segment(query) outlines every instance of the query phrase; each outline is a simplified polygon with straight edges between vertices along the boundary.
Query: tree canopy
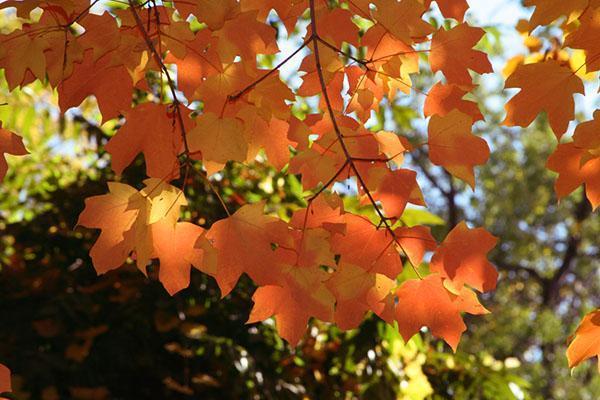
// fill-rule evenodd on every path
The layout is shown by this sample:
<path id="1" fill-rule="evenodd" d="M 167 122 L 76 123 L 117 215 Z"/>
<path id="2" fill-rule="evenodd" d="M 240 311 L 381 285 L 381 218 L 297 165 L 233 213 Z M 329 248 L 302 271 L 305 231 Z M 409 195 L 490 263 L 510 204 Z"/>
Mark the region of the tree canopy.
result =
<path id="1" fill-rule="evenodd" d="M 510 28 L 479 25 L 466 0 L 351 0 L 347 1 L 199 0 L 161 1 L 9 0 L 1 3 L 0 45 L 1 99 L 0 153 L 9 155 L 10 165 L 0 158 L 2 184 L 2 314 L 8 328 L 1 332 L 0 357 L 14 372 L 0 366 L 0 391 L 42 398 L 127 398 L 136 397 L 283 398 L 587 398 L 600 384 L 589 364 L 567 372 L 600 352 L 598 241 L 600 192 L 600 115 L 596 110 L 600 2 L 592 0 L 565 2 L 524 0 L 533 13 Z"/>

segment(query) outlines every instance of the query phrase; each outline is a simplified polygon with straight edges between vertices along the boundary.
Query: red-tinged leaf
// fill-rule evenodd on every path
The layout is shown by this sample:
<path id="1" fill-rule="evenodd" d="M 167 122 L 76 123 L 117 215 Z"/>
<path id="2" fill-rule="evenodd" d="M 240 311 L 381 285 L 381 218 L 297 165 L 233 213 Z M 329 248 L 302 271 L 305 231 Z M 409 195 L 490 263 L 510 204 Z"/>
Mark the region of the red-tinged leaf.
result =
<path id="1" fill-rule="evenodd" d="M 329 233 L 322 229 L 312 229 L 304 231 L 294 231 L 294 248 L 280 248 L 277 252 L 284 265 L 281 271 L 278 285 L 269 285 L 258 288 L 253 297 L 255 304 L 248 321 L 250 323 L 265 319 L 274 315 L 276 318 L 278 333 L 292 345 L 296 345 L 306 330 L 306 326 L 310 317 L 315 317 L 325 321 L 331 321 L 333 317 L 334 303 L 335 299 L 324 283 L 331 275 L 319 267 L 335 265 L 333 253 L 328 248 Z"/>
<path id="2" fill-rule="evenodd" d="M 239 14 L 240 4 L 235 0 L 176 0 L 175 4 L 182 18 L 187 18 L 190 14 L 194 14 L 200 22 L 206 23 L 209 29 L 213 31 L 221 29 L 226 21 L 235 18 Z"/>
<path id="3" fill-rule="evenodd" d="M 467 329 L 461 317 L 462 311 L 474 314 L 484 314 L 488 312 L 479 302 L 473 292 L 464 287 L 458 296 L 450 292 L 445 288 L 441 277 L 436 274 L 428 276 L 421 280 L 409 280 L 404 282 L 396 292 L 397 300 L 395 311 L 395 318 L 402 336 L 406 342 L 423 327 L 428 327 L 433 335 L 443 339 L 455 352 L 462 334 Z"/>
<path id="4" fill-rule="evenodd" d="M 475 187 L 475 178 L 473 170 L 474 166 L 485 164 L 489 157 L 490 151 L 485 140 L 472 134 L 471 131 L 473 122 L 471 117 L 457 110 L 453 110 L 443 117 L 434 114 L 429 123 L 428 134 L 429 156 L 432 163 L 443 166 L 450 173 L 466 182 L 473 188 Z"/>
<path id="5" fill-rule="evenodd" d="M 543 111 L 547 113 L 553 131 L 559 140 L 567 129 L 569 123 L 574 117 L 574 103 L 573 94 L 578 93 L 584 94 L 584 87 L 581 79 L 574 74 L 569 67 L 561 66 L 557 61 L 548 60 L 539 63 L 519 65 L 506 81 L 506 88 L 521 88 L 520 92 L 511 99 L 506 105 L 507 116 L 503 123 L 505 125 L 526 127 L 531 124 L 538 114 Z"/>
<path id="6" fill-rule="evenodd" d="M 111 155 L 111 165 L 116 174 L 121 175 L 123 171 L 135 158 L 139 153 L 143 153 L 145 158 L 147 175 L 151 177 L 162 178 L 169 180 L 177 178 L 179 174 L 179 163 L 177 157 L 182 150 L 183 144 L 182 135 L 178 119 L 168 107 L 169 106 L 153 103 L 144 103 L 126 113 L 126 122 L 118 131 L 116 135 L 108 142 L 105 148 Z M 181 106 L 182 114 L 182 119 L 189 128 L 192 123 L 188 116 L 189 112 L 185 107 Z"/>
<path id="7" fill-rule="evenodd" d="M 5 154 L 20 156 L 28 154 L 28 152 L 23 143 L 22 138 L 13 132 L 2 128 L 2 123 L 0 120 L 0 181 L 4 178 L 6 174 L 8 169 L 8 165 L 5 158 Z"/>
<path id="8" fill-rule="evenodd" d="M 319 34 L 321 38 L 334 45 L 341 48 L 341 47 L 344 42 L 356 45 L 358 38 L 358 26 L 352 22 L 353 13 L 346 9 L 338 8 L 331 9 L 324 7 L 317 11 L 316 18 L 319 18 Z"/>
<path id="9" fill-rule="evenodd" d="M 248 144 L 244 134 L 242 122 L 236 118 L 222 118 L 212 113 L 205 113 L 196 119 L 196 126 L 188 132 L 188 139 L 189 147 L 191 152 L 201 152 L 203 160 L 219 163 L 225 163 L 230 160 L 239 161 L 241 162 L 246 160 L 248 151 Z"/>
<path id="10" fill-rule="evenodd" d="M 189 286 L 191 265 L 208 274 L 214 275 L 216 271 L 210 263 L 204 261 L 204 248 L 211 249 L 206 244 L 197 246 L 198 242 L 205 241 L 203 228 L 187 222 L 181 222 L 174 225 L 168 221 L 163 219 L 151 225 L 152 238 L 155 257 L 159 258 L 160 264 L 159 279 L 169 294 L 172 295 Z"/>
<path id="11" fill-rule="evenodd" d="M 465 283 L 481 292 L 487 292 L 495 289 L 498 276 L 496 269 L 487 259 L 487 253 L 494 248 L 498 239 L 482 228 L 469 229 L 464 220 L 452 229 L 435 253 L 430 263 L 431 271 L 437 272 L 443 277 L 448 279 L 452 282 L 452 286 L 460 290 Z"/>
<path id="12" fill-rule="evenodd" d="M 362 268 L 353 264 L 341 262 L 326 284 L 335 297 L 336 301 L 334 320 L 337 325 L 340 329 L 352 329 L 358 327 L 362 321 L 366 312 L 371 311 L 379 314 L 383 312 L 386 305 L 384 300 L 395 285 L 395 281 L 381 274 L 369 272 Z"/>
<path id="13" fill-rule="evenodd" d="M 164 61 L 167 63 L 172 63 L 177 65 L 177 79 L 178 89 L 182 91 L 188 99 L 194 99 L 196 91 L 201 85 L 207 77 L 223 72 L 220 60 L 216 52 L 216 39 L 211 38 L 211 31 L 206 29 L 197 33 L 192 41 L 186 43 L 186 52 L 184 57 L 177 57 L 174 53 L 169 53 Z"/>
<path id="14" fill-rule="evenodd" d="M 287 121 L 273 118 L 267 123 L 256 111 L 256 107 L 250 106 L 246 106 L 238 113 L 238 117 L 242 120 L 249 146 L 247 158 L 246 160 L 250 162 L 256 158 L 260 150 L 264 149 L 268 159 L 269 163 L 277 169 L 283 169 L 290 159 L 290 146 L 296 145 L 286 137 L 289 130 L 289 124 Z"/>
<path id="15" fill-rule="evenodd" d="M 95 62 L 108 53 L 117 49 L 121 41 L 121 36 L 118 27 L 116 19 L 107 12 L 101 15 L 90 14 L 81 20 L 81 25 L 85 28 L 85 33 L 78 39 L 81 46 L 85 49 L 92 49 L 93 57 L 93 61 Z"/>
<path id="16" fill-rule="evenodd" d="M 229 63 L 233 62 L 236 56 L 240 56 L 244 61 L 252 61 L 251 67 L 255 67 L 256 54 L 274 54 L 278 52 L 275 31 L 270 25 L 257 21 L 257 11 L 241 12 L 236 18 L 225 21 L 222 28 L 212 34 L 219 39 L 217 46 L 217 51 L 221 60 L 225 63 Z"/>
<path id="17" fill-rule="evenodd" d="M 342 199 L 336 194 L 329 194 L 324 192 L 313 200 L 308 207 L 295 211 L 291 218 L 290 225 L 299 230 L 318 228 L 322 228 L 332 233 L 337 233 L 343 235 L 346 233 L 346 222 L 344 212 Z"/>
<path id="18" fill-rule="evenodd" d="M 586 195 L 595 210 L 600 204 L 600 157 L 595 157 L 582 162 L 588 153 L 574 143 L 567 143 L 565 144 L 559 144 L 555 151 L 549 158 L 546 165 L 547 168 L 559 174 L 554 186 L 559 199 L 563 198 L 585 183 Z"/>
<path id="19" fill-rule="evenodd" d="M 58 85 L 59 105 L 63 113 L 70 108 L 79 106 L 83 100 L 90 96 L 95 96 L 104 121 L 115 118 L 130 109 L 132 100 L 133 82 L 131 77 L 123 65 L 111 65 L 110 53 L 95 62 L 91 48 L 85 52 L 82 63 L 74 63 L 72 74 Z"/>
<path id="20" fill-rule="evenodd" d="M 42 37 L 37 37 L 28 33 L 32 28 L 24 26 L 24 30 L 17 30 L 8 35 L 0 36 L 0 69 L 4 69 L 5 76 L 10 92 L 19 86 L 23 86 L 32 82 L 36 79 L 44 81 L 46 76 L 46 59 L 44 53 L 50 47 L 50 43 Z"/>
<path id="21" fill-rule="evenodd" d="M 571 0 L 567 1 L 561 0 L 524 0 L 524 6 L 531 7 L 535 6 L 535 10 L 530 20 L 530 29 L 532 30 L 540 25 L 546 25 L 551 23 L 562 16 L 568 16 L 571 14 L 580 14 L 588 5 L 588 0 Z"/>
<path id="22" fill-rule="evenodd" d="M 152 178 L 144 181 L 146 187 L 141 192 L 132 187 L 121 183 L 109 182 L 109 194 L 91 197 L 86 199 L 84 211 L 80 215 L 77 224 L 88 228 L 101 229 L 101 233 L 90 252 L 93 264 L 98 274 L 102 274 L 121 266 L 130 254 L 135 250 L 137 267 L 145 274 L 145 268 L 154 253 L 154 247 L 150 225 L 164 220 L 174 226 L 179 216 L 181 206 L 185 205 L 186 201 L 180 190 L 158 179 Z"/>
<path id="23" fill-rule="evenodd" d="M 455 109 L 473 118 L 473 121 L 483 120 L 484 119 L 476 103 L 463 98 L 467 92 L 463 91 L 459 86 L 452 84 L 443 84 L 438 82 L 430 90 L 425 101 L 423 113 L 427 117 L 434 115 L 445 116 Z"/>
<path id="24" fill-rule="evenodd" d="M 393 239 L 389 233 L 384 229 L 379 229 L 375 226 L 367 219 L 363 217 L 350 214 L 345 214 L 346 220 L 346 233 L 343 235 L 339 234 L 333 235 L 331 245 L 334 253 L 341 255 L 341 261 L 356 265 L 369 272 L 381 273 L 394 280 L 398 274 L 402 271 L 402 263 L 398 252 L 395 248 Z"/>
<path id="25" fill-rule="evenodd" d="M 585 316 L 579 325 L 570 341 L 567 351 L 567 356 L 569 368 L 573 368 L 589 358 L 598 357 L 598 370 L 600 373 L 600 309 L 596 309 Z"/>
<path id="26" fill-rule="evenodd" d="M 290 247 L 291 240 L 286 223 L 276 218 L 264 215 L 264 203 L 257 203 L 244 206 L 230 217 L 216 222 L 212 226 L 207 234 L 207 238 L 217 251 L 216 280 L 224 297 L 232 290 L 242 273 L 246 273 L 259 285 L 264 285 L 278 283 L 280 279 L 283 260 L 273 251 L 272 244 Z"/>
<path id="27" fill-rule="evenodd" d="M 416 171 L 405 169 L 398 169 L 385 174 L 378 186 L 373 196 L 382 203 L 384 211 L 387 217 L 392 218 L 396 218 L 401 216 L 408 202 L 419 205 L 425 205 L 422 193 L 416 179 Z"/>
<path id="28" fill-rule="evenodd" d="M 429 227 L 423 226 L 416 226 L 412 227 L 402 227 L 398 228 L 394 231 L 402 251 L 406 254 L 413 266 L 418 267 L 421 263 L 426 252 L 432 251 L 437 248 L 437 242 L 431 234 Z"/>
<path id="29" fill-rule="evenodd" d="M 493 72 L 492 67 L 488 59 L 486 54 L 473 48 L 481 39 L 485 33 L 481 28 L 472 27 L 464 23 L 462 23 L 449 30 L 440 29 L 433 35 L 429 60 L 433 71 L 442 71 L 448 82 L 454 84 L 468 88 L 472 87 L 472 80 L 468 71 L 471 70 L 481 74 Z"/>
<path id="30" fill-rule="evenodd" d="M 568 35 L 565 41 L 565 45 L 572 48 L 584 50 L 586 55 L 585 70 L 591 72 L 600 70 L 600 27 L 597 22 L 600 17 L 600 0 L 589 0 L 589 6 L 585 10 L 579 19 L 580 24 L 576 30 Z M 573 6 L 573 10 L 580 9 L 582 11 L 587 4 L 588 0 L 575 0 Z M 570 7 L 572 2 L 564 2 L 563 7 L 568 4 Z"/>
<path id="31" fill-rule="evenodd" d="M 11 379 L 11 372 L 5 365 L 1 364 L 0 365 L 0 394 L 12 392 Z"/>
<path id="32" fill-rule="evenodd" d="M 402 165 L 404 158 L 404 153 L 411 151 L 411 146 L 407 139 L 392 132 L 380 131 L 375 133 L 375 137 L 379 145 L 380 152 L 382 153 L 398 166 Z"/>
<path id="33" fill-rule="evenodd" d="M 433 31 L 433 27 L 425 22 L 422 18 L 426 8 L 418 0 L 404 0 L 401 2 L 394 0 L 373 0 L 376 8 L 372 13 L 377 22 L 398 39 L 405 43 L 410 45 L 414 39 L 419 39 L 428 35 Z"/>
<path id="34" fill-rule="evenodd" d="M 469 6 L 466 0 L 435 0 L 443 15 L 447 18 L 452 18 L 460 22 L 464 19 L 465 12 L 468 10 Z M 425 0 L 425 6 L 429 7 L 432 0 Z"/>

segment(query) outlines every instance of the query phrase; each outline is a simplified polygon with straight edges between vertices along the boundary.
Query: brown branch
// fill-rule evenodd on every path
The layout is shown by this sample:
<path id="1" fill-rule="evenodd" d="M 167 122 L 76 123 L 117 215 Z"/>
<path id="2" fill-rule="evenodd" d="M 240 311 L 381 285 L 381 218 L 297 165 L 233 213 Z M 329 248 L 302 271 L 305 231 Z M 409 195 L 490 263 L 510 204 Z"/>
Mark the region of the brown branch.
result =
<path id="1" fill-rule="evenodd" d="M 166 77 L 169 88 L 173 97 L 173 106 L 175 107 L 175 111 L 180 128 L 184 146 L 186 158 L 188 157 L 190 152 L 183 118 L 180 108 L 181 104 L 177 97 L 176 90 L 176 86 L 172 78 L 168 69 L 164 63 L 163 58 L 157 50 L 148 33 L 144 26 L 143 22 L 136 9 L 133 0 L 128 0 L 130 7 L 130 9 L 136 22 L 136 25 L 153 57 Z"/>
<path id="2" fill-rule="evenodd" d="M 322 92 L 332 124 L 335 133 L 348 163 L 350 167 L 354 172 L 358 182 L 361 186 L 368 198 L 377 214 L 380 218 L 385 228 L 389 233 L 398 247 L 400 248 L 403 253 L 407 254 L 389 223 L 388 218 L 384 216 L 382 212 L 360 173 L 346 144 L 344 138 L 338 125 L 335 115 L 328 93 L 327 87 L 322 69 L 319 51 L 319 39 L 316 19 L 315 0 L 309 0 L 311 26 L 312 34 L 310 38 L 313 43 L 313 47 L 316 68 Z M 419 278 L 422 279 L 422 277 L 414 264 L 407 258 L 409 263 Z"/>
<path id="3" fill-rule="evenodd" d="M 580 224 L 591 214 L 591 207 L 584 193 L 582 193 L 582 198 L 574 212 L 575 223 L 569 236 L 567 248 L 565 251 L 560 267 L 548 281 L 544 287 L 543 294 L 543 304 L 549 307 L 553 307 L 558 300 L 560 288 L 566 275 L 573 266 L 578 254 L 579 249 L 581 242 Z"/>
<path id="4" fill-rule="evenodd" d="M 234 101 L 243 95 L 251 90 L 278 70 L 295 56 L 304 48 L 305 48 L 312 39 L 310 38 L 303 42 L 303 44 L 299 47 L 292 53 L 278 64 L 266 73 L 243 89 L 233 94 L 228 96 L 228 101 Z"/>
<path id="5" fill-rule="evenodd" d="M 338 53 L 352 60 L 370 70 L 367 66 L 367 64 L 371 62 L 371 61 L 359 59 L 344 51 L 324 40 L 318 36 L 317 35 L 317 40 L 325 46 Z"/>

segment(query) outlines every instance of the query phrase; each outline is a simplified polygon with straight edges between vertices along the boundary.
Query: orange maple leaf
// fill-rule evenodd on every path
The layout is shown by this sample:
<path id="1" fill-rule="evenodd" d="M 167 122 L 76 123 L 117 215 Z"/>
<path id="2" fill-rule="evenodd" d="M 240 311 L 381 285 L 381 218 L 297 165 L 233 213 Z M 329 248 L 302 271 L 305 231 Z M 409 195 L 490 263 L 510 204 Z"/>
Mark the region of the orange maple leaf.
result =
<path id="1" fill-rule="evenodd" d="M 534 12 L 530 19 L 530 29 L 532 30 L 539 25 L 546 25 L 551 23 L 562 16 L 568 16 L 574 13 L 579 15 L 588 5 L 588 0 L 571 0 L 567 1 L 561 0 L 525 0 L 523 5 L 530 7 L 536 6 Z"/>
<path id="2" fill-rule="evenodd" d="M 434 254 L 430 264 L 431 271 L 438 272 L 441 277 L 449 279 L 459 292 L 465 283 L 481 292 L 486 292 L 495 289 L 498 276 L 496 269 L 486 258 L 486 254 L 495 247 L 498 239 L 482 228 L 469 229 L 464 221 L 453 228 Z"/>
<path id="3" fill-rule="evenodd" d="M 472 87 L 472 79 L 468 71 L 468 69 L 481 74 L 493 72 L 492 67 L 488 59 L 486 54 L 473 48 L 481 39 L 485 33 L 484 29 L 469 26 L 468 24 L 462 23 L 449 30 L 440 29 L 433 36 L 431 43 L 431 50 L 429 58 L 432 71 L 442 71 L 448 82 L 468 88 Z"/>
<path id="4" fill-rule="evenodd" d="M 315 317 L 325 321 L 332 321 L 333 315 L 335 298 L 324 283 L 331 275 L 319 267 L 335 265 L 334 257 L 329 248 L 329 233 L 323 229 L 317 228 L 294 232 L 294 248 L 279 248 L 277 253 L 282 262 L 281 270 L 277 272 L 271 270 L 271 274 L 279 274 L 280 278 L 278 284 L 259 287 L 253 296 L 254 306 L 247 323 L 263 320 L 274 315 L 276 319 L 279 334 L 292 345 L 296 345 L 305 331 L 310 317 Z"/>
<path id="5" fill-rule="evenodd" d="M 578 365 L 588 358 L 599 357 L 598 362 L 598 369 L 600 373 L 600 309 L 596 309 L 586 315 L 580 323 L 575 333 L 570 341 L 567 351 L 567 355 L 569 368 L 572 368 Z"/>
<path id="6" fill-rule="evenodd" d="M 463 98 L 468 93 L 464 91 L 457 85 L 451 84 L 443 84 L 438 82 L 429 91 L 425 100 L 423 112 L 426 117 L 434 115 L 444 116 L 450 113 L 452 110 L 456 109 L 473 118 L 473 121 L 483 120 L 484 118 L 476 103 Z"/>
<path id="7" fill-rule="evenodd" d="M 17 155 L 17 156 L 29 154 L 25 147 L 23 143 L 22 138 L 13 132 L 2 128 L 2 123 L 0 120 L 0 181 L 4 178 L 8 170 L 8 166 L 5 158 L 5 154 Z"/>
<path id="8" fill-rule="evenodd" d="M 598 39 L 600 35 L 600 27 L 597 22 L 600 17 L 600 0 L 589 0 L 590 4 L 579 18 L 580 24 L 575 31 L 570 33 L 565 40 L 565 46 L 577 49 L 582 49 L 586 52 L 585 68 L 586 72 L 591 72 L 600 70 L 600 45 Z M 587 5 L 588 0 L 577 0 L 582 9 Z"/>
<path id="9" fill-rule="evenodd" d="M 586 186 L 586 194 L 595 210 L 600 204 L 600 157 L 595 157 L 583 163 L 582 162 L 586 153 L 584 149 L 579 148 L 575 143 L 568 143 L 564 144 L 559 144 L 554 152 L 549 158 L 546 164 L 547 168 L 559 174 L 554 186 L 559 200 L 572 192 L 578 187 L 585 183 Z"/>
<path id="10" fill-rule="evenodd" d="M 468 10 L 469 6 L 466 0 L 434 0 L 438 5 L 444 16 L 448 18 L 452 18 L 460 22 L 464 19 L 465 12 Z M 425 0 L 425 5 L 428 9 L 432 0 Z"/>
<path id="11" fill-rule="evenodd" d="M 470 289 L 463 287 L 457 295 L 449 291 L 444 286 L 441 275 L 433 274 L 421 280 L 409 280 L 404 282 L 396 292 L 397 300 L 395 308 L 395 318 L 402 336 L 406 342 L 423 327 L 428 327 L 433 335 L 443 339 L 456 352 L 460 338 L 466 327 L 461 316 L 461 311 L 476 315 L 490 313 L 479 302 L 475 294 Z"/>
<path id="12" fill-rule="evenodd" d="M 435 115 L 430 119 L 428 131 L 429 157 L 434 164 L 442 166 L 453 175 L 465 181 L 474 189 L 475 179 L 473 170 L 474 166 L 485 164 L 489 157 L 490 152 L 486 140 L 471 134 L 472 122 L 471 117 L 455 109 L 443 117 Z"/>
<path id="13" fill-rule="evenodd" d="M 222 296 L 226 295 L 232 290 L 242 273 L 246 273 L 259 285 L 274 284 L 279 282 L 283 260 L 277 255 L 272 246 L 274 244 L 291 247 L 291 237 L 286 223 L 274 217 L 263 214 L 264 202 L 244 206 L 231 216 L 213 224 L 207 234 L 207 238 L 217 250 L 215 278 L 221 290 Z"/>
<path id="14" fill-rule="evenodd" d="M 520 92 L 511 99 L 506 105 L 507 115 L 503 125 L 527 127 L 541 111 L 545 111 L 548 116 L 552 130 L 559 140 L 567 129 L 569 123 L 574 117 L 574 103 L 573 94 L 578 93 L 584 93 L 584 87 L 581 79 L 574 74 L 569 67 L 563 66 L 554 60 L 547 60 L 539 63 L 519 65 L 506 81 L 506 88 L 521 88 Z"/>
<path id="15" fill-rule="evenodd" d="M 8 393 L 12 391 L 11 380 L 11 372 L 5 365 L 1 364 L 0 365 L 0 394 L 4 393 Z"/>
<path id="16" fill-rule="evenodd" d="M 67 78 L 62 80 L 58 85 L 59 105 L 63 112 L 72 107 L 77 107 L 89 96 L 94 95 L 98 103 L 98 107 L 102 116 L 103 121 L 116 118 L 131 107 L 133 88 L 133 80 L 123 65 L 112 65 L 110 53 L 95 61 L 93 49 L 88 49 L 84 54 L 82 62 L 74 62 L 72 74 Z"/>
<path id="17" fill-rule="evenodd" d="M 379 314 L 383 312 L 385 308 L 385 299 L 388 295 L 390 291 L 395 285 L 395 281 L 382 274 L 370 272 L 359 266 L 341 261 L 336 270 L 326 282 L 327 286 L 333 294 L 336 300 L 334 319 L 335 322 L 340 329 L 352 329 L 357 327 L 363 319 L 366 312 L 369 311 Z"/>
<path id="18" fill-rule="evenodd" d="M 175 116 L 168 117 L 174 113 L 165 105 L 153 103 L 145 103 L 135 107 L 130 111 L 126 113 L 126 122 L 117 132 L 115 136 L 108 142 L 105 148 L 111 155 L 111 163 L 113 170 L 120 176 L 123 171 L 134 159 L 137 154 L 143 153 L 145 158 L 147 175 L 151 177 L 173 179 L 179 176 L 179 165 L 177 157 L 182 150 L 183 142 L 180 127 Z M 188 128 L 192 125 L 192 121 L 189 117 L 189 111 L 182 106 L 182 119 Z"/>

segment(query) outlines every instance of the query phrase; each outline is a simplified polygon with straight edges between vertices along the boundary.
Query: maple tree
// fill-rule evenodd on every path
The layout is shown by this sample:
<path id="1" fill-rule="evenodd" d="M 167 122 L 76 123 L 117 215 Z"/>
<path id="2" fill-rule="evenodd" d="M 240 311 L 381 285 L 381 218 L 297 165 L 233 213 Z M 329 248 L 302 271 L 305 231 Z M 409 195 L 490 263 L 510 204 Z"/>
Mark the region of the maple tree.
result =
<path id="1" fill-rule="evenodd" d="M 408 205 L 426 206 L 415 171 L 404 166 L 404 156 L 426 148 L 430 161 L 475 189 L 475 167 L 485 164 L 491 153 L 486 141 L 473 133 L 473 125 L 484 118 L 476 103 L 464 98 L 477 87 L 477 75 L 493 72 L 487 55 L 475 48 L 486 32 L 464 21 L 467 1 L 435 1 L 444 16 L 454 20 L 451 26 L 436 27 L 422 18 L 433 2 L 416 0 L 352 0 L 347 2 L 242 0 L 238 1 L 184 0 L 164 3 L 128 1 L 122 9 L 93 14 L 97 1 L 71 0 L 8 1 L 1 3 L 0 8 L 16 7 L 16 15 L 30 22 L 0 38 L 0 63 L 10 90 L 40 80 L 57 90 L 60 109 L 64 112 L 94 95 L 104 122 L 120 117 L 121 124 L 105 147 L 115 174 L 119 177 L 142 153 L 148 178 L 142 182 L 108 182 L 108 194 L 88 198 L 77 225 L 101 231 L 89 255 L 99 275 L 120 267 L 131 258 L 143 274 L 153 258 L 159 260 L 159 279 L 171 295 L 189 286 L 192 267 L 215 278 L 224 297 L 234 288 L 241 275 L 247 274 L 257 286 L 248 323 L 275 317 L 279 334 L 294 346 L 302 339 L 310 317 L 337 324 L 342 329 L 356 328 L 368 311 L 397 326 L 406 341 L 424 326 L 455 349 L 466 327 L 460 314 L 487 314 L 476 295 L 494 290 L 498 274 L 485 256 L 499 240 L 482 228 L 471 228 L 459 222 L 439 244 L 426 226 L 409 226 L 402 217 Z M 506 105 L 505 125 L 526 127 L 543 111 L 557 139 L 561 141 L 575 115 L 573 95 L 585 91 L 580 69 L 589 73 L 600 69 L 594 21 L 600 11 L 600 1 L 548 2 L 531 0 L 525 4 L 536 7 L 527 31 L 565 16 L 568 34 L 563 44 L 539 58 L 512 60 L 505 87 L 521 89 Z M 228 216 L 206 229 L 184 218 L 181 208 L 186 206 L 185 190 L 191 174 L 197 174 L 208 183 L 230 162 L 248 164 L 262 156 L 275 168 L 299 175 L 306 195 L 304 206 L 283 218 L 266 213 L 264 203 L 245 204 L 233 213 L 214 189 Z M 594 120 L 578 124 L 571 143 L 560 142 L 546 166 L 559 174 L 555 191 L 560 199 L 583 185 L 594 210 L 600 203 L 600 135 L 596 112 Z M 414 91 L 412 81 L 426 65 L 443 78 L 428 91 L 421 113 L 429 118 L 426 143 L 411 142 L 408 136 L 370 128 L 369 121 L 381 104 Z M 269 69 L 257 68 L 257 58 L 280 55 L 276 33 L 266 19 L 273 9 L 289 31 L 302 19 L 308 26 L 300 44 Z M 568 351 L 571 366 L 592 355 L 584 348 L 594 317 L 586 317 Z M 25 156 L 26 148 L 15 133 L 1 129 L 0 152 Z M 281 68 L 299 58 L 301 83 L 297 88 L 281 79 Z M 346 210 L 343 196 L 352 196 L 372 210 L 370 217 Z M 573 67 L 562 55 L 566 48 L 584 50 L 584 64 Z M 316 96 L 315 104 L 303 113 L 294 112 L 294 106 Z M 406 267 L 414 273 L 414 279 L 397 280 Z M 426 254 L 432 256 L 428 268 L 421 265 Z M 344 191 L 334 189 L 340 182 L 350 187 Z M 6 173 L 6 164 L 0 164 L 0 177 Z M 43 11 L 32 18 L 34 8 Z"/>

